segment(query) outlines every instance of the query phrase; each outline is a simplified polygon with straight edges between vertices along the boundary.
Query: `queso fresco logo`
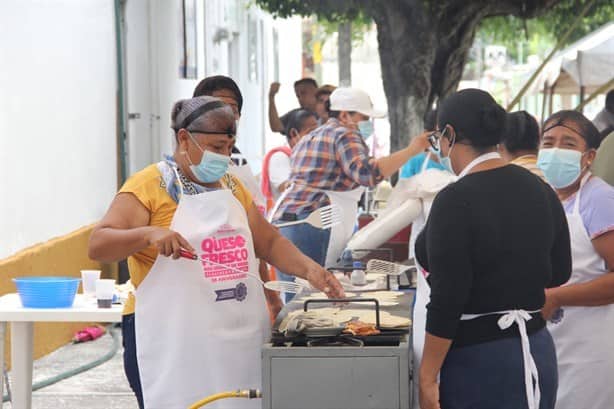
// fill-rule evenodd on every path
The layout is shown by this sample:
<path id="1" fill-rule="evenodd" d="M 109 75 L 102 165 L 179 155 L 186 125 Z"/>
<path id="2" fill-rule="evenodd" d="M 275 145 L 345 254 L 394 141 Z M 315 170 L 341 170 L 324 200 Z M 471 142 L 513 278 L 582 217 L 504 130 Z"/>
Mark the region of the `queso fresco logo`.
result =
<path id="1" fill-rule="evenodd" d="M 201 258 L 205 277 L 209 279 L 213 282 L 219 282 L 242 279 L 246 278 L 249 267 L 249 255 L 246 238 L 242 235 L 224 230 L 224 234 L 219 236 L 220 230 L 214 236 L 205 238 L 201 243 Z M 207 259 L 214 263 L 221 264 L 227 267 L 218 266 L 206 262 Z M 246 273 L 239 273 L 235 270 L 242 271 Z"/>

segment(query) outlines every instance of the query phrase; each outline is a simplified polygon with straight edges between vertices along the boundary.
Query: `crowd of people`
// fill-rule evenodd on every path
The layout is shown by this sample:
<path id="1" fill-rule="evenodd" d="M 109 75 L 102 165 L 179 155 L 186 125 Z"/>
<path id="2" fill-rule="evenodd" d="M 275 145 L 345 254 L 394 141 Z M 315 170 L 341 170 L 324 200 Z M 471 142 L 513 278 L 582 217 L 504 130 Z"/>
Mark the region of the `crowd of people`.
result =
<path id="1" fill-rule="evenodd" d="M 335 264 L 354 231 L 361 194 L 399 171 L 400 178 L 419 177 L 428 168 L 456 174 L 456 181 L 443 188 L 435 198 L 423 228 L 415 233 L 415 260 L 419 268 L 413 332 L 420 341 L 414 352 L 417 392 L 414 406 L 424 409 L 451 408 L 607 409 L 614 397 L 609 381 L 614 375 L 614 275 L 614 213 L 614 190 L 612 178 L 614 90 L 607 95 L 605 109 L 592 124 L 581 112 L 563 110 L 555 113 L 540 124 L 526 111 L 508 113 L 486 92 L 470 88 L 449 95 L 425 116 L 423 134 L 413 136 L 406 148 L 376 159 L 366 142 L 373 133 L 373 119 L 385 116 L 362 89 L 319 85 L 308 77 L 295 82 L 294 89 L 300 106 L 280 116 L 274 99 L 281 85 L 272 83 L 269 94 L 269 124 L 272 131 L 284 134 L 288 143 L 265 154 L 259 183 L 235 145 L 243 104 L 242 92 L 230 77 L 216 76 L 202 79 L 191 98 L 177 101 L 171 113 L 175 152 L 129 177 L 92 233 L 89 249 L 91 258 L 108 262 L 128 259 L 131 280 L 137 291 L 127 301 L 122 322 L 125 373 L 141 407 L 185 407 L 206 395 L 244 385 L 260 385 L 260 349 L 270 330 L 270 321 L 293 296 L 265 290 L 261 283 L 274 279 L 293 281 L 297 276 L 331 297 L 344 297 L 343 286 L 325 267 Z M 276 224 L 303 220 L 328 205 L 339 209 L 342 222 L 328 229 L 305 223 L 277 228 Z M 236 407 L 257 407 L 257 403 L 245 400 Z M 204 378 L 186 375 L 201 372 Z"/>

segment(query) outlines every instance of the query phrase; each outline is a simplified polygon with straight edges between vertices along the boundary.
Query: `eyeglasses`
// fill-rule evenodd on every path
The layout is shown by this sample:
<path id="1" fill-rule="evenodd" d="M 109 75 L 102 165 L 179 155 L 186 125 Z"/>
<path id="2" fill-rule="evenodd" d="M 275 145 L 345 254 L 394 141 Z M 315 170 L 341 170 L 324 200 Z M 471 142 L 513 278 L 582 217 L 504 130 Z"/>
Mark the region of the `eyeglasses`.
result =
<path id="1" fill-rule="evenodd" d="M 438 131 L 434 131 L 428 136 L 428 140 L 432 148 L 436 151 L 440 151 L 440 145 L 441 133 Z"/>
<path id="2" fill-rule="evenodd" d="M 437 130 L 433 132 L 427 137 L 430 144 L 435 151 L 439 152 L 440 150 L 441 140 L 445 134 L 447 129 L 447 127 L 442 131 Z"/>

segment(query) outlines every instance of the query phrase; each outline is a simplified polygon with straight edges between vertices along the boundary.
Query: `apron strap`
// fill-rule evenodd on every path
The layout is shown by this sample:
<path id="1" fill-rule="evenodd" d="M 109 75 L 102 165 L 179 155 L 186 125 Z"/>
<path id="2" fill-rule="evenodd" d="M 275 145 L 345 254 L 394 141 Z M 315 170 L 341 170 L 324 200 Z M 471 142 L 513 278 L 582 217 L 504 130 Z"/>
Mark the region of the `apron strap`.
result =
<path id="1" fill-rule="evenodd" d="M 176 180 L 180 187 L 180 192 L 182 197 L 185 194 L 184 187 L 179 174 L 175 166 L 168 166 L 171 168 L 175 175 Z"/>
<path id="2" fill-rule="evenodd" d="M 581 192 L 583 187 L 590 177 L 592 175 L 591 172 L 587 172 L 587 174 L 583 177 L 581 181 L 580 186 L 576 195 L 576 198 L 574 203 L 573 214 L 578 215 L 580 214 L 579 210 L 580 208 Z"/>
<path id="3" fill-rule="evenodd" d="M 491 152 L 481 155 L 476 158 L 465 167 L 458 176 L 459 179 L 463 177 L 469 173 L 474 167 L 484 162 L 495 159 L 500 159 L 501 155 L 497 152 Z"/>
<path id="4" fill-rule="evenodd" d="M 529 312 L 525 310 L 520 309 L 479 314 L 463 314 L 460 319 L 463 320 L 471 320 L 482 316 L 493 315 L 502 315 L 498 321 L 498 325 L 501 330 L 505 330 L 515 323 L 517 324 L 520 333 L 524 372 L 526 395 L 529 409 L 539 409 L 541 395 L 538 372 L 535 362 L 530 351 L 530 345 L 526 327 L 526 321 L 532 319 L 531 313 L 537 313 L 539 310 Z"/>
<path id="5" fill-rule="evenodd" d="M 296 184 L 292 183 L 286 189 L 280 196 L 268 215 L 267 220 L 270 223 L 272 223 L 272 220 L 275 214 L 278 210 L 290 191 L 295 185 Z"/>
<path id="6" fill-rule="evenodd" d="M 420 173 L 422 173 L 427 169 L 429 161 L 430 161 L 431 153 L 427 151 L 422 165 Z"/>

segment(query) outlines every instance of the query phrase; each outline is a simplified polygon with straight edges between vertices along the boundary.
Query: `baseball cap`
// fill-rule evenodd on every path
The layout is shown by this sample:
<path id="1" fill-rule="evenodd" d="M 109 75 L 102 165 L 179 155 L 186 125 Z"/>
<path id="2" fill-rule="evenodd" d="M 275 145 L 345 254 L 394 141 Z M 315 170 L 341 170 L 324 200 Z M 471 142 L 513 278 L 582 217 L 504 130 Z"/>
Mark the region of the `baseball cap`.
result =
<path id="1" fill-rule="evenodd" d="M 364 115 L 375 118 L 383 118 L 387 114 L 383 111 L 374 109 L 371 99 L 367 93 L 357 88 L 337 88 L 330 94 L 330 109 L 333 111 L 351 111 L 358 112 Z"/>

